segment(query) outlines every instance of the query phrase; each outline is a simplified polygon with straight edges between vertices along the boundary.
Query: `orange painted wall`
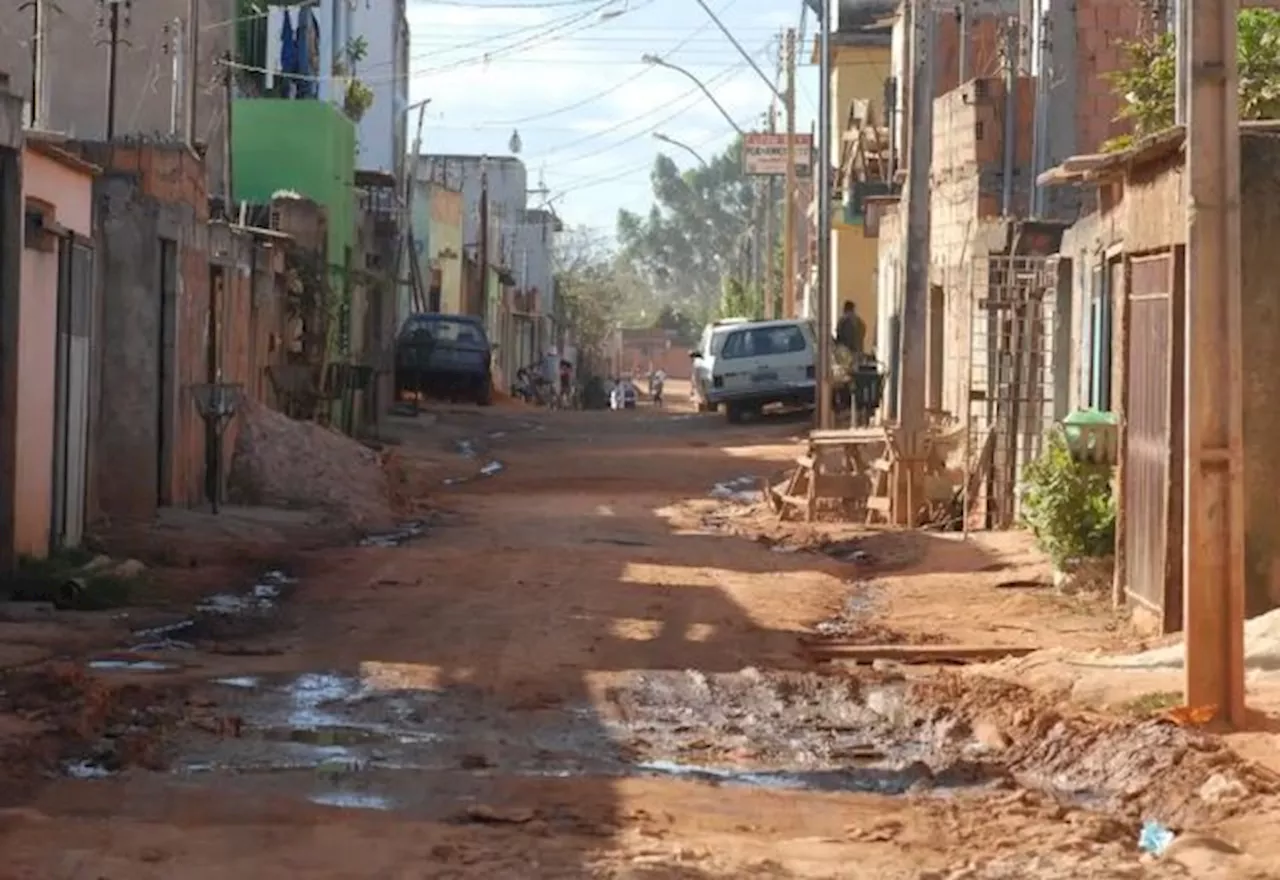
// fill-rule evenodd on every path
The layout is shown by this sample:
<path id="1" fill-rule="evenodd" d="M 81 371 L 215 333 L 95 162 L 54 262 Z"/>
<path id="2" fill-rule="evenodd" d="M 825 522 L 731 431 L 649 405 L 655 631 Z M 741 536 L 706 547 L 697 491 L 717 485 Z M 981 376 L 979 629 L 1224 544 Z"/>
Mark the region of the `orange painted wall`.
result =
<path id="1" fill-rule="evenodd" d="M 52 505 L 56 334 L 57 330 L 58 250 L 46 252 L 24 247 L 21 268 L 18 357 L 18 439 L 16 455 L 15 550 L 18 554 L 44 558 L 49 552 Z M 23 196 L 55 205 L 57 223 L 84 237 L 91 235 L 92 213 L 92 176 L 83 170 L 63 164 L 28 147 L 23 152 Z"/>

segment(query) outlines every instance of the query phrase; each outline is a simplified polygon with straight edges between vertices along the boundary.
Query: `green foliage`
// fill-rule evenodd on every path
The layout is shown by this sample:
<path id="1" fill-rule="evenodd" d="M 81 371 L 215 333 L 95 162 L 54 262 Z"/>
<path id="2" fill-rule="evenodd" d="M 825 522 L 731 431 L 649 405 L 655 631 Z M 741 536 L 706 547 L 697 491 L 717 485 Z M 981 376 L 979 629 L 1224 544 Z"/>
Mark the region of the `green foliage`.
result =
<path id="1" fill-rule="evenodd" d="M 343 97 L 343 112 L 352 121 L 358 123 L 373 104 L 375 95 L 372 88 L 356 77 L 356 66 L 367 57 L 368 45 L 364 37 L 358 36 L 348 40 L 343 49 L 343 58 L 333 63 L 333 75 L 337 80 L 346 79 Z"/>
<path id="2" fill-rule="evenodd" d="M 763 303 L 758 291 L 754 287 L 745 285 L 736 278 L 726 277 L 723 282 L 718 312 L 719 318 L 733 318 L 740 317 L 759 319 L 763 317 Z"/>
<path id="3" fill-rule="evenodd" d="M 1071 456 L 1061 428 L 1055 428 L 1046 435 L 1046 447 L 1041 456 L 1024 469 L 1022 477 L 1022 516 L 1041 547 L 1059 567 L 1072 560 L 1109 556 L 1113 553 L 1115 532 L 1115 509 L 1109 469 L 1077 463 Z"/>
<path id="4" fill-rule="evenodd" d="M 616 229 L 623 260 L 650 288 L 660 300 L 678 306 L 688 314 L 709 317 L 721 299 L 723 278 L 738 275 L 743 233 L 750 227 L 756 196 L 750 179 L 742 171 L 740 139 L 704 166 L 681 171 L 669 156 L 658 155 L 650 177 L 655 202 L 646 216 L 620 210 Z"/>
<path id="5" fill-rule="evenodd" d="M 673 332 L 679 341 L 686 344 L 692 344 L 696 339 L 703 323 L 694 316 L 685 312 L 678 307 L 668 303 L 662 306 L 653 325 L 655 328 Z"/>
<path id="6" fill-rule="evenodd" d="M 1142 137 L 1174 125 L 1175 114 L 1176 60 L 1174 37 L 1164 32 L 1125 45 L 1129 65 L 1109 76 L 1113 87 L 1123 100 L 1120 118 L 1132 121 L 1135 133 L 1111 139 L 1103 145 L 1104 152 L 1124 149 L 1131 145 L 1134 137 Z M 1239 13 L 1237 50 L 1240 82 L 1239 95 L 1240 118 L 1246 120 L 1280 118 L 1280 11 L 1265 9 L 1245 9 Z"/>
<path id="7" fill-rule="evenodd" d="M 609 341 L 622 322 L 621 317 L 626 303 L 636 295 L 641 284 L 588 229 L 567 230 L 558 237 L 555 259 L 556 300 L 561 320 L 570 327 L 579 347 L 591 357 L 603 354 Z"/>

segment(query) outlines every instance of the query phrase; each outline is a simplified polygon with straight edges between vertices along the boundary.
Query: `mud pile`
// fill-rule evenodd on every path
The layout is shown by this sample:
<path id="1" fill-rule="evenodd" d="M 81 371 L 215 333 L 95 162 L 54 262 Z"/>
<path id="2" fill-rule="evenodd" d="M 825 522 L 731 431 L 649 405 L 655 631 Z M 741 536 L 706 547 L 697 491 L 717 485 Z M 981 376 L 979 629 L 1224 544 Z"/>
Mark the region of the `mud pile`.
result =
<path id="1" fill-rule="evenodd" d="M 364 529 L 387 527 L 394 521 L 387 477 L 379 454 L 347 436 L 310 422 L 297 421 L 260 404 L 247 401 L 239 416 L 240 421 L 229 481 L 229 493 L 234 502 L 250 505 L 323 510 L 350 525 Z"/>

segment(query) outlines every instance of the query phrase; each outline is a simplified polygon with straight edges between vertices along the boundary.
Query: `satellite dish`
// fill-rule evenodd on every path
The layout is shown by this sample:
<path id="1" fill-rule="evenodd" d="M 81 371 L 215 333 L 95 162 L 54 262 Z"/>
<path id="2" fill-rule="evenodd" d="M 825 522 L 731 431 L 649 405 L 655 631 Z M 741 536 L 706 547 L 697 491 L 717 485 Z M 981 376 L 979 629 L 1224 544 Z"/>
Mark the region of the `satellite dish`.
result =
<path id="1" fill-rule="evenodd" d="M 518 132 L 514 128 L 508 144 L 509 149 L 512 154 L 520 154 L 522 147 L 522 142 Z"/>

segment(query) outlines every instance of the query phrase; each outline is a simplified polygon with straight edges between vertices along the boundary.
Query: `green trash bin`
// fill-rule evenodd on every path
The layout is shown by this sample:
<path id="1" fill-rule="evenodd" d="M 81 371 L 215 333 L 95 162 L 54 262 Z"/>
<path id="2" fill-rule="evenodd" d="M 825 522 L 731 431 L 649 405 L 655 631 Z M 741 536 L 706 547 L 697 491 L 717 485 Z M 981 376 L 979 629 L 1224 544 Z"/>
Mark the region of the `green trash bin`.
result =
<path id="1" fill-rule="evenodd" d="M 1092 409 L 1076 410 L 1063 419 L 1062 426 L 1068 449 L 1073 459 L 1079 463 L 1112 467 L 1118 463 L 1118 420 L 1115 414 Z"/>

